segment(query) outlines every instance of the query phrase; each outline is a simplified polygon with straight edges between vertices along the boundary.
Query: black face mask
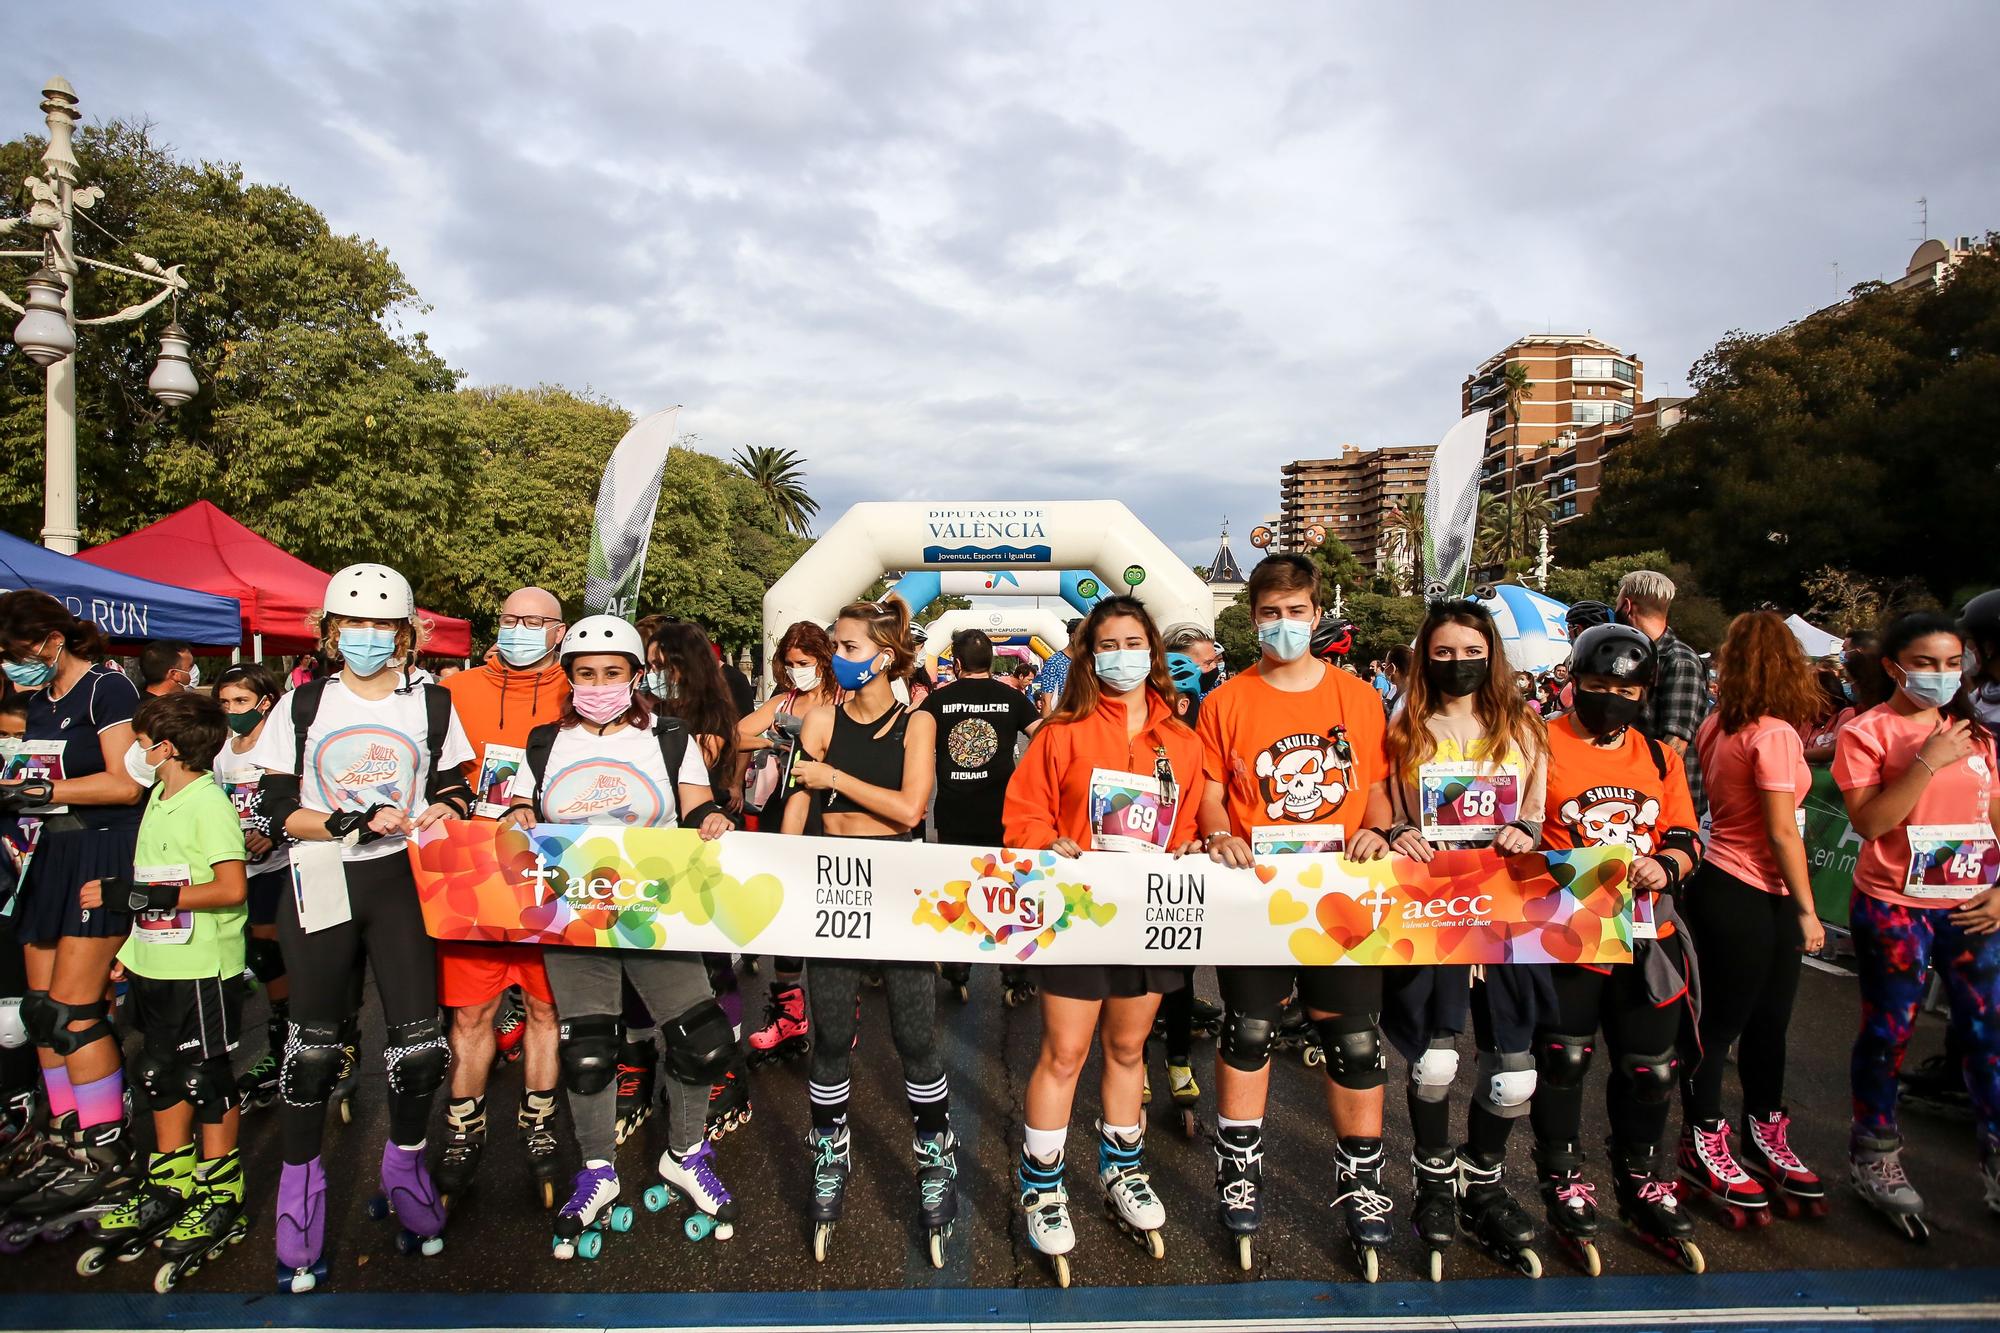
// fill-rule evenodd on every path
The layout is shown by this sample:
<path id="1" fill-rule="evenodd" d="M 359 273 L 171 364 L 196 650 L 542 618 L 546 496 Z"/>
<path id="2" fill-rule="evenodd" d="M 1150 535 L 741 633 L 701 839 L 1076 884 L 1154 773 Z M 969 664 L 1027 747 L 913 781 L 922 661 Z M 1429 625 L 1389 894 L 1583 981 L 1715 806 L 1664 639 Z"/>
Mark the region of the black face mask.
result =
<path id="1" fill-rule="evenodd" d="M 1574 714 L 1582 727 L 1592 737 L 1602 738 L 1617 734 L 1637 721 L 1643 709 L 1643 699 L 1632 699 L 1606 691 L 1589 691 L 1579 688 L 1575 694 Z"/>
<path id="2" fill-rule="evenodd" d="M 1487 680 L 1491 664 L 1489 659 L 1466 659 L 1448 660 L 1429 658 L 1423 663 L 1427 682 L 1433 689 L 1448 697 L 1463 697 L 1477 693 Z"/>
<path id="3" fill-rule="evenodd" d="M 1214 690 L 1221 681 L 1221 670 L 1219 666 L 1210 670 L 1202 672 L 1200 678 L 1200 688 L 1204 695 Z"/>

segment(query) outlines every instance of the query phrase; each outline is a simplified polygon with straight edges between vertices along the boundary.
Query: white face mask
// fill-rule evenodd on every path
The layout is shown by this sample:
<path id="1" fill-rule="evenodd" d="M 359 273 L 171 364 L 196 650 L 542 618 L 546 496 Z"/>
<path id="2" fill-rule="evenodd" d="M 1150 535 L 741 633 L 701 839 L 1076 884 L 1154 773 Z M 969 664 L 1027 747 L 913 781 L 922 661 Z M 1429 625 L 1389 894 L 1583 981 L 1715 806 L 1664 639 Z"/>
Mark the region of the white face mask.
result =
<path id="1" fill-rule="evenodd" d="M 141 786 L 147 788 L 154 786 L 158 779 L 159 765 L 149 762 L 147 758 L 149 751 L 134 739 L 124 757 L 125 768 L 130 777 Z M 155 749 L 161 744 L 156 742 Z"/>
<path id="2" fill-rule="evenodd" d="M 820 682 L 820 674 L 816 667 L 802 667 L 795 666 L 788 668 L 787 675 L 793 689 L 802 692 L 811 692 L 817 689 Z"/>

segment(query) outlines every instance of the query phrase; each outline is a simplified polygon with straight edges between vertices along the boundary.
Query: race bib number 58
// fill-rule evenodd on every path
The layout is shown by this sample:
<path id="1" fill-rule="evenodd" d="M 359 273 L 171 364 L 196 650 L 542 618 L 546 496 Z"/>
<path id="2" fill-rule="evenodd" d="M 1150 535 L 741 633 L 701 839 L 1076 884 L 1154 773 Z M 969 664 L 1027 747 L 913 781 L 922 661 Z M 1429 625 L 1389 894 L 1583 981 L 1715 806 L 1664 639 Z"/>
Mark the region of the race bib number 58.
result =
<path id="1" fill-rule="evenodd" d="M 1436 762 L 1422 765 L 1418 773 L 1422 833 L 1428 842 L 1485 841 L 1519 817 L 1522 776 L 1520 768 L 1510 765 L 1497 767 L 1467 762 Z"/>

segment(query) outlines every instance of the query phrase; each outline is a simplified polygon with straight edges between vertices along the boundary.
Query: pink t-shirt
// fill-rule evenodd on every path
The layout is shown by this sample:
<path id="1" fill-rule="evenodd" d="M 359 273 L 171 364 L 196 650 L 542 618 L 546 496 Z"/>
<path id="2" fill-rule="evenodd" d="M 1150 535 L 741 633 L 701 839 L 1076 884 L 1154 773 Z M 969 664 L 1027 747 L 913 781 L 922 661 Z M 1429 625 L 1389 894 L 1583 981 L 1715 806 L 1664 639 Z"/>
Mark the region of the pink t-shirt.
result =
<path id="1" fill-rule="evenodd" d="M 1981 738 L 1969 754 L 1940 770 L 1929 781 L 1903 825 L 1864 843 L 1855 868 L 1855 887 L 1873 898 L 1906 907 L 1931 908 L 1949 905 L 1934 899 L 1912 898 L 1901 892 L 1907 876 L 1910 851 L 1907 829 L 1913 825 L 1967 825 L 1988 823 L 1994 790 L 1995 750 L 1992 740 Z M 1915 755 L 1934 730 L 1935 721 L 1905 717 L 1885 703 L 1858 716 L 1840 731 L 1831 772 L 1842 792 L 1890 785 L 1914 763 Z"/>
<path id="2" fill-rule="evenodd" d="M 1734 733 L 1723 733 L 1718 714 L 1711 714 L 1697 730 L 1696 743 L 1710 806 L 1711 826 L 1705 857 L 1723 871 L 1764 892 L 1779 895 L 1788 893 L 1771 847 L 1760 792 L 1789 793 L 1796 811 L 1810 789 L 1811 776 L 1798 730 L 1777 718 L 1763 717 Z"/>

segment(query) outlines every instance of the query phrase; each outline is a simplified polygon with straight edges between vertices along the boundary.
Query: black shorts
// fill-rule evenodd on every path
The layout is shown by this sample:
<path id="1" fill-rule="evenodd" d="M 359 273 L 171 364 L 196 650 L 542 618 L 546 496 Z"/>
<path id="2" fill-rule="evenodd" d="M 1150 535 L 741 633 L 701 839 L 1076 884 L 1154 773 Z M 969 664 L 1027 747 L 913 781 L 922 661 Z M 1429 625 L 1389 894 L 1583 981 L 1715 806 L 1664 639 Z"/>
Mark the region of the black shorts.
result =
<path id="1" fill-rule="evenodd" d="M 1338 1015 L 1379 1015 L 1383 1009 L 1384 968 L 1359 966 L 1292 967 L 1282 966 L 1218 967 L 1217 972 L 1224 1004 L 1228 1009 L 1249 1013 L 1274 1013 L 1296 986 L 1303 1006 L 1309 1011 Z"/>
<path id="2" fill-rule="evenodd" d="M 1405 1059 L 1413 1062 L 1421 1056 L 1433 1037 L 1463 1033 L 1470 1022 L 1471 969 L 1469 965 L 1398 966 L 1384 969 L 1382 1031 Z"/>
<path id="3" fill-rule="evenodd" d="M 237 1048 L 241 1033 L 241 1014 L 248 987 L 240 974 L 232 977 L 183 980 L 150 979 L 130 973 L 128 993 L 134 1021 L 143 1034 L 146 1048 L 156 1059 L 189 1065 L 227 1057 Z"/>
<path id="4" fill-rule="evenodd" d="M 1183 969 L 1130 965 L 1053 965 L 1032 969 L 1042 993 L 1075 1000 L 1099 1001 L 1111 998 L 1131 998 L 1149 994 L 1158 995 L 1178 990 L 1184 983 Z"/>
<path id="5" fill-rule="evenodd" d="M 248 923 L 252 926 L 275 926 L 279 903 L 291 884 L 288 865 L 277 869 L 253 874 L 248 878 L 247 893 Z"/>
<path id="6" fill-rule="evenodd" d="M 52 945 L 62 937 L 117 938 L 130 934 L 132 919 L 130 912 L 108 908 L 82 909 L 79 893 L 84 883 L 112 876 L 128 877 L 132 874 L 137 829 L 96 830 L 84 828 L 61 829 L 45 826 L 24 883 L 17 894 L 17 933 L 21 944 Z"/>

